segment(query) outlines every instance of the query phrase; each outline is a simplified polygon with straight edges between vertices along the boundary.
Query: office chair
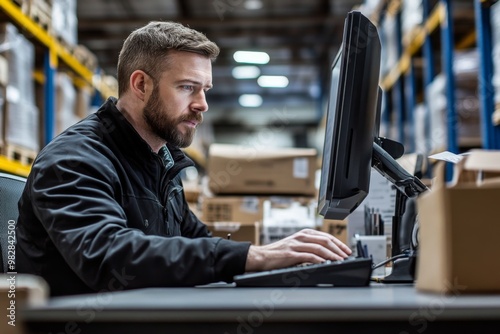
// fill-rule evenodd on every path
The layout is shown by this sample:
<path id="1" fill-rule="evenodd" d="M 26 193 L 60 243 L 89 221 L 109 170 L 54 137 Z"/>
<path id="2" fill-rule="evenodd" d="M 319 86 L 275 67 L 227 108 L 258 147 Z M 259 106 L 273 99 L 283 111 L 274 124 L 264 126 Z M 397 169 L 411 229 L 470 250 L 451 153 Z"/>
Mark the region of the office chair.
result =
<path id="1" fill-rule="evenodd" d="M 18 201 L 21 196 L 23 190 L 26 182 L 26 178 L 4 173 L 0 173 L 0 244 L 2 261 L 0 262 L 1 272 L 4 273 L 14 270 L 9 270 L 8 263 L 8 251 L 9 245 L 15 245 L 15 232 L 8 232 L 14 229 L 18 218 Z M 11 236 L 9 240 L 9 235 Z"/>

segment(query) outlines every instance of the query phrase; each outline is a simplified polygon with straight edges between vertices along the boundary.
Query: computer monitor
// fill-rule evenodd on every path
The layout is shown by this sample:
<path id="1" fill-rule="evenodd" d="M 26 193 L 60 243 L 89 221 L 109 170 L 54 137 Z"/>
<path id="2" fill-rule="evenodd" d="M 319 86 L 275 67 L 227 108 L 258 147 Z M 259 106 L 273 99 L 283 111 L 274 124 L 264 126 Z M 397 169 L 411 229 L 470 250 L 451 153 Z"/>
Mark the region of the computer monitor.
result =
<path id="1" fill-rule="evenodd" d="M 345 20 L 343 38 L 340 50 L 332 65 L 329 102 L 327 110 L 327 116 L 318 204 L 318 212 L 326 219 L 343 220 L 361 204 L 369 192 L 371 169 L 376 170 L 394 185 L 397 191 L 392 226 L 391 250 L 393 262 L 391 274 L 384 278 L 383 282 L 413 282 L 416 249 L 407 250 L 400 248 L 405 246 L 410 229 L 400 230 L 407 199 L 415 197 L 428 189 L 415 175 L 408 172 L 395 160 L 404 154 L 403 144 L 379 136 L 382 91 L 379 86 L 381 48 L 379 36 L 376 27 L 361 12 L 353 11 L 348 13 Z"/>
<path id="2" fill-rule="evenodd" d="M 321 175 L 318 202 L 318 212 L 326 219 L 343 220 L 359 206 L 367 196 L 369 189 L 372 161 L 372 151 L 375 138 L 378 134 L 378 130 L 380 119 L 380 90 L 379 85 L 380 75 L 381 45 L 377 29 L 373 23 L 360 12 L 352 11 L 347 14 L 344 25 L 343 39 L 340 50 L 332 63 L 329 101 L 327 109 L 325 134 Z"/>

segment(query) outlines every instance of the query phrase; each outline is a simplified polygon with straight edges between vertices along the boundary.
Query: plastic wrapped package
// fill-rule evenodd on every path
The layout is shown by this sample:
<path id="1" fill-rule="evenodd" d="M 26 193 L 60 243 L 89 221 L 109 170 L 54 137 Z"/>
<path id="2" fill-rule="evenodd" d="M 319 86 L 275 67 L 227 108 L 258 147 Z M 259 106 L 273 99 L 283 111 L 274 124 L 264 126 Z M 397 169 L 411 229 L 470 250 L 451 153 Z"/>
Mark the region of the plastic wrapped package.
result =
<path id="1" fill-rule="evenodd" d="M 414 119 L 415 127 L 414 125 L 415 143 L 415 152 L 425 154 L 429 153 L 427 151 L 428 139 L 426 135 L 426 113 L 427 108 L 424 103 L 420 103 L 415 106 L 414 111 Z"/>
<path id="2" fill-rule="evenodd" d="M 62 41 L 67 44 L 71 46 L 78 44 L 78 22 L 76 8 L 76 0 L 53 0 L 52 5 L 52 27 L 54 35 L 58 37 Z"/>
<path id="3" fill-rule="evenodd" d="M 429 136 L 430 146 L 430 152 L 439 152 L 445 150 L 447 146 L 446 108 L 447 104 L 445 91 L 446 81 L 446 77 L 440 73 L 434 79 L 432 83 L 427 86 L 426 93 L 426 97 L 427 101 L 433 101 L 428 103 L 430 122 Z"/>
<path id="4" fill-rule="evenodd" d="M 423 6 L 422 0 L 406 0 L 402 2 L 401 14 L 402 30 L 403 36 L 405 36 L 411 32 L 414 28 L 422 24 L 424 19 Z"/>
<path id="5" fill-rule="evenodd" d="M 6 88 L 5 129 L 5 143 L 11 145 L 17 145 L 35 151 L 39 151 L 39 126 L 40 122 L 39 111 L 35 103 L 35 83 L 33 79 L 33 75 L 35 58 L 35 51 L 34 46 L 28 39 L 18 32 L 18 29 L 10 23 L 4 23 L 0 29 L 0 42 L 1 48 L 8 63 L 8 84 Z"/>
<path id="6" fill-rule="evenodd" d="M 67 128 L 81 119 L 76 114 L 76 104 L 77 92 L 69 75 L 63 72 L 58 72 L 56 78 L 56 134 L 60 133 Z"/>
<path id="7" fill-rule="evenodd" d="M 495 92 L 495 102 L 500 105 L 500 3 L 497 2 L 491 6 L 490 11 L 491 24 L 492 36 L 492 48 L 493 56 L 492 54 L 493 62 L 493 77 L 492 79 Z"/>
<path id="8" fill-rule="evenodd" d="M 455 89 L 456 108 L 458 124 L 457 132 L 460 146 L 481 146 L 481 137 L 480 105 L 478 95 L 478 88 L 479 58 L 479 53 L 477 49 L 455 51 L 454 59 Z"/>
<path id="9" fill-rule="evenodd" d="M 6 100 L 5 93 L 5 87 L 0 86 L 0 147 L 3 146 L 4 142 L 3 143 L 4 137 L 4 132 L 3 134 L 4 124 L 4 114 L 5 98 Z"/>
<path id="10" fill-rule="evenodd" d="M 457 121 L 456 130 L 459 146 L 477 146 L 481 144 L 479 101 L 477 92 L 478 86 L 478 77 L 479 55 L 476 49 L 455 52 L 454 63 L 455 85 L 455 106 Z M 447 133 L 448 129 L 447 120 L 447 115 L 446 78 L 443 74 L 439 74 L 427 88 L 426 97 L 430 114 L 430 141 L 431 152 L 438 152 L 446 149 L 447 145 Z"/>
<path id="11" fill-rule="evenodd" d="M 34 46 L 28 39 L 18 32 L 18 29 L 13 25 L 8 22 L 5 26 L 4 34 L 0 37 L 8 64 L 9 69 L 8 76 L 9 80 L 8 85 L 17 88 L 22 94 L 22 99 L 24 103 L 35 105 L 35 86 L 33 78 L 35 51 Z"/>
<path id="12" fill-rule="evenodd" d="M 387 15 L 382 22 L 382 27 L 378 30 L 381 38 L 381 43 L 382 47 L 381 52 L 381 72 L 382 76 L 388 74 L 393 67 L 397 64 L 398 60 L 397 46 L 398 44 L 396 33 L 396 21 L 394 15 Z"/>
<path id="13" fill-rule="evenodd" d="M 20 146 L 36 152 L 40 149 L 39 138 L 39 110 L 34 104 L 26 103 L 20 99 L 18 102 L 8 102 L 6 107 L 6 132 L 5 137 L 8 144 Z"/>
<path id="14" fill-rule="evenodd" d="M 382 0 L 364 0 L 364 1 L 360 9 L 363 14 L 367 16 L 370 16 L 375 13 L 382 7 L 384 1 Z"/>

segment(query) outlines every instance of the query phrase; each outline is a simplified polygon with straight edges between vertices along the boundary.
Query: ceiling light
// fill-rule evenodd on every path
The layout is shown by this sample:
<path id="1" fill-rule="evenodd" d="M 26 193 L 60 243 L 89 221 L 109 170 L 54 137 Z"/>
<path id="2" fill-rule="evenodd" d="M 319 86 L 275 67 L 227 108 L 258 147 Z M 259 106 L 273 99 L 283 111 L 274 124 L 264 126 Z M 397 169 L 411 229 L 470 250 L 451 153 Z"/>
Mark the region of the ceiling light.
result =
<path id="1" fill-rule="evenodd" d="M 233 56 L 233 57 L 236 62 L 243 63 L 263 64 L 267 64 L 269 62 L 270 58 L 268 54 L 264 52 L 248 51 L 236 51 Z"/>
<path id="2" fill-rule="evenodd" d="M 263 4 L 261 0 L 246 0 L 244 3 L 244 5 L 245 9 L 252 10 L 257 10 L 262 8 L 263 6 Z"/>
<path id="3" fill-rule="evenodd" d="M 262 103 L 263 101 L 261 96 L 257 94 L 244 94 L 239 97 L 239 104 L 244 107 L 259 107 Z"/>
<path id="4" fill-rule="evenodd" d="M 232 72 L 232 76 L 236 79 L 251 79 L 256 78 L 260 75 L 260 71 L 259 67 L 255 66 L 238 66 L 233 68 Z"/>
<path id="5" fill-rule="evenodd" d="M 288 78 L 285 76 L 267 76 L 263 75 L 258 78 L 257 81 L 260 87 L 275 87 L 280 88 L 287 87 L 289 82 Z"/>

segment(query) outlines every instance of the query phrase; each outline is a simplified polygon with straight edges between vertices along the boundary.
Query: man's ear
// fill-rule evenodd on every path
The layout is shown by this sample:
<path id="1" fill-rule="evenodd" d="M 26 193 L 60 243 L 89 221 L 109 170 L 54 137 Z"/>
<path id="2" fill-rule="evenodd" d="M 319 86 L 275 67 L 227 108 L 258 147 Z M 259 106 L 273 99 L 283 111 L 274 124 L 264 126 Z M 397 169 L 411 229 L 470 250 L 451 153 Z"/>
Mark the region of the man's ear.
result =
<path id="1" fill-rule="evenodd" d="M 142 70 L 136 70 L 131 74 L 130 79 L 130 90 L 132 94 L 142 101 L 146 101 L 150 94 L 152 87 L 153 83 L 151 77 Z"/>

